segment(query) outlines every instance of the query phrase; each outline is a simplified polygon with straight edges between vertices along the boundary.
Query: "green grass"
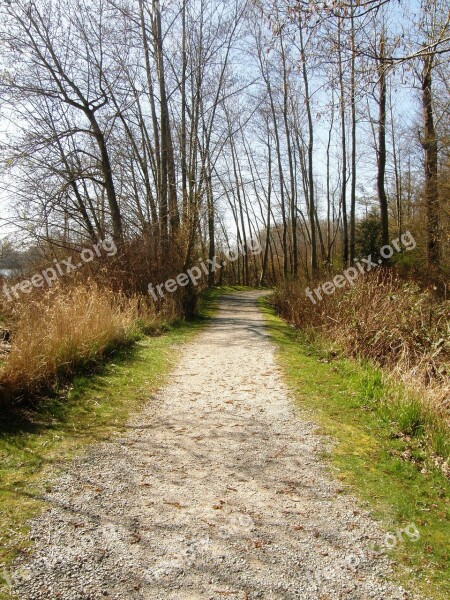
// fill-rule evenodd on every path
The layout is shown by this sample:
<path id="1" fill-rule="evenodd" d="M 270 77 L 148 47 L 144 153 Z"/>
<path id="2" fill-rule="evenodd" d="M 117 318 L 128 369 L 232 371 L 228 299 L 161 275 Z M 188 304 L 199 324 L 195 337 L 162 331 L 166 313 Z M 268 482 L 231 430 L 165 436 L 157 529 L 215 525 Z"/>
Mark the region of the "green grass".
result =
<path id="1" fill-rule="evenodd" d="M 380 371 L 370 365 L 344 359 L 307 341 L 295 330 L 275 315 L 267 300 L 261 299 L 260 304 L 265 314 L 271 335 L 278 348 L 278 358 L 290 387 L 295 393 L 300 413 L 318 424 L 319 433 L 331 437 L 335 442 L 326 457 L 347 490 L 357 495 L 387 532 L 395 533 L 409 524 L 415 524 L 421 536 L 415 542 L 404 536 L 391 553 L 397 565 L 397 578 L 408 588 L 422 591 L 427 597 L 442 600 L 450 597 L 450 512 L 448 501 L 450 488 L 449 481 L 432 463 L 421 438 L 422 417 L 419 404 L 413 399 L 408 403 L 398 401 L 401 388 L 387 385 Z M 440 439 L 443 446 L 449 441 Z"/>
<path id="2" fill-rule="evenodd" d="M 41 399 L 35 411 L 3 412 L 0 421 L 0 599 L 10 598 L 3 576 L 12 560 L 29 545 L 26 535 L 28 530 L 27 521 L 45 509 L 45 504 L 40 498 L 52 479 L 62 470 L 69 460 L 78 454 L 89 444 L 108 439 L 125 431 L 125 424 L 131 413 L 136 411 L 151 399 L 154 392 L 163 385 L 178 357 L 181 346 L 197 332 L 214 310 L 215 294 L 206 294 L 201 302 L 200 313 L 197 319 L 188 323 L 180 322 L 162 325 L 160 330 L 151 337 L 143 336 L 132 346 L 118 350 L 108 357 L 108 361 L 98 368 L 96 373 L 86 373 L 75 378 L 68 388 L 46 399 Z"/>

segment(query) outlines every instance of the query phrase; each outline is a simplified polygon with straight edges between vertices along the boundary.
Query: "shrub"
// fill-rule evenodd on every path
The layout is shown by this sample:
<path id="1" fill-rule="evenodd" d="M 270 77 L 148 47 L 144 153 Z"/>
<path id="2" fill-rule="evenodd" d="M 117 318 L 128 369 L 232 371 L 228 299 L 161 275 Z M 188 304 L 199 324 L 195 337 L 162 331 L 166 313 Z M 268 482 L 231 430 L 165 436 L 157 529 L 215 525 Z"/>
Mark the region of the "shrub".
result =
<path id="1" fill-rule="evenodd" d="M 373 371 L 364 381 L 364 400 L 370 408 L 376 411 L 381 419 L 390 423 L 397 434 L 415 438 L 419 444 L 424 444 L 434 453 L 437 466 L 447 473 L 450 453 L 449 420 L 450 389 L 448 376 L 450 348 L 449 327 L 449 301 L 436 299 L 433 294 L 413 283 L 402 280 L 391 270 L 366 275 L 353 286 L 337 289 L 333 295 L 323 295 L 323 301 L 312 304 L 305 295 L 306 284 L 289 284 L 277 290 L 273 297 L 274 304 L 283 317 L 295 327 L 301 329 L 308 339 L 319 341 L 327 347 L 340 348 L 347 355 L 366 360 L 370 359 L 384 369 Z M 398 380 L 407 385 L 397 385 Z"/>

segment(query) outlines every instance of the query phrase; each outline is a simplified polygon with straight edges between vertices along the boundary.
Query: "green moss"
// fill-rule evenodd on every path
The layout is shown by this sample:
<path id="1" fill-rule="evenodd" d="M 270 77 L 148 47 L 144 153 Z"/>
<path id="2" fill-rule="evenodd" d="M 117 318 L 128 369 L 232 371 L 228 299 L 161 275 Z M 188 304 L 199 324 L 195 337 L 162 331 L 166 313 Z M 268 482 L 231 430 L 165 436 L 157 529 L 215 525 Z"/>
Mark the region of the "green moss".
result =
<path id="1" fill-rule="evenodd" d="M 307 342 L 302 335 L 276 316 L 271 306 L 263 299 L 260 304 L 266 316 L 270 334 L 278 348 L 278 358 L 290 386 L 295 392 L 300 413 L 319 425 L 319 432 L 332 437 L 336 441 L 326 458 L 337 470 L 338 478 L 369 507 L 386 531 L 397 531 L 414 522 L 420 533 L 420 539 L 415 542 L 404 536 L 402 542 L 397 544 L 392 553 L 398 567 L 397 577 L 407 587 L 420 590 L 430 598 L 442 599 L 450 597 L 450 509 L 448 503 L 449 483 L 441 471 L 434 467 L 428 445 L 423 443 L 423 422 L 428 416 L 423 414 L 423 407 L 412 399 L 409 403 L 399 402 L 400 387 L 394 388 L 385 383 L 381 371 L 370 365 L 340 358 L 337 352 L 326 352 L 318 346 Z M 444 431 L 436 428 L 434 444 L 445 446 Z"/>

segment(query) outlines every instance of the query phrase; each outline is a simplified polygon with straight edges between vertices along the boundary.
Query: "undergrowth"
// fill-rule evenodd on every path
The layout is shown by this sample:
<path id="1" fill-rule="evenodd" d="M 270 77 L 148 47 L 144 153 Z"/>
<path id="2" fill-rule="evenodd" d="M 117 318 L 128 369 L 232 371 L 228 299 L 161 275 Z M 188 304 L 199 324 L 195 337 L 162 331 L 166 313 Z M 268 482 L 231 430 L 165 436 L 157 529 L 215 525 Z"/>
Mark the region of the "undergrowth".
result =
<path id="1" fill-rule="evenodd" d="M 313 304 L 306 296 L 304 286 L 299 283 L 286 285 L 275 292 L 271 301 L 278 313 L 300 332 L 304 340 L 317 344 L 333 353 L 370 361 L 379 366 L 378 380 L 372 380 L 368 390 L 371 405 L 388 420 L 396 423 L 399 434 L 417 439 L 441 460 L 448 461 L 450 454 L 449 415 L 450 404 L 449 367 L 450 358 L 449 315 L 450 301 L 436 299 L 431 291 L 423 291 L 414 283 L 402 281 L 392 272 L 368 274 L 354 285 L 349 285 Z M 445 472 L 449 465 L 442 464 Z M 386 394 L 386 385 L 390 391 Z"/>
<path id="2" fill-rule="evenodd" d="M 172 320 L 181 316 L 174 303 L 169 300 L 161 307 L 157 307 L 150 299 L 140 295 L 125 295 L 89 281 L 68 286 L 55 285 L 44 293 L 22 298 L 14 303 L 8 315 L 8 334 L 10 338 L 10 347 L 0 366 L 0 403 L 4 406 L 11 403 L 27 404 L 73 377 L 76 373 L 97 363 L 116 348 L 127 345 L 137 340 L 142 334 L 150 332 L 160 327 L 168 320 Z"/>

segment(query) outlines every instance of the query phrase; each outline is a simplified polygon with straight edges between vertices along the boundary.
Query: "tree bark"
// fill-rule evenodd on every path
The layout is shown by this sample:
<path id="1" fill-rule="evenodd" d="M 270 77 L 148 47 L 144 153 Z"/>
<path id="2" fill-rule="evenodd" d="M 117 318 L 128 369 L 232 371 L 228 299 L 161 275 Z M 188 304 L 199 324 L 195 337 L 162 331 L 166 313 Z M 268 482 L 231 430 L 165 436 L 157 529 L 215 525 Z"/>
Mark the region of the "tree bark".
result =
<path id="1" fill-rule="evenodd" d="M 355 71 L 355 61 L 356 57 L 355 42 L 354 11 L 352 5 L 351 14 L 351 52 L 352 50 L 351 63 L 351 114 L 352 127 L 351 134 L 351 190 L 350 213 L 350 240 L 349 244 L 350 258 L 350 264 L 353 264 L 356 257 L 355 242 L 356 218 L 356 103 L 355 96 L 356 92 Z"/>
<path id="2" fill-rule="evenodd" d="M 425 173 L 425 196 L 427 211 L 427 259 L 429 268 L 438 269 L 440 264 L 439 239 L 439 206 L 438 183 L 437 179 L 438 173 L 438 150 L 436 130 L 434 125 L 432 86 L 432 74 L 434 59 L 434 55 L 426 55 L 423 60 L 422 81 L 422 100 L 424 131 L 421 142 L 425 155 L 424 165 Z"/>
<path id="3" fill-rule="evenodd" d="M 300 15 L 299 20 L 300 47 L 302 66 L 302 73 L 305 90 L 305 100 L 308 124 L 308 189 L 309 197 L 308 201 L 311 242 L 311 273 L 313 278 L 317 275 L 318 269 L 316 235 L 315 212 L 315 203 L 314 184 L 313 165 L 314 133 L 309 90 L 309 84 L 306 66 L 306 56 L 303 35 L 303 26 Z"/>
<path id="4" fill-rule="evenodd" d="M 378 59 L 379 91 L 379 109 L 378 132 L 378 150 L 377 187 L 378 197 L 380 209 L 381 227 L 381 241 L 382 245 L 389 245 L 388 203 L 385 188 L 386 156 L 386 100 L 387 96 L 386 83 L 385 38 L 381 33 L 380 42 L 380 47 Z"/>
<path id="5" fill-rule="evenodd" d="M 345 112 L 345 100 L 344 83 L 342 59 L 341 32 L 342 22 L 340 17 L 338 20 L 338 46 L 339 68 L 340 101 L 342 148 L 342 170 L 341 193 L 342 216 L 343 222 L 343 246 L 342 253 L 343 267 L 346 268 L 348 266 L 349 258 L 348 220 L 346 195 L 347 191 L 347 158 L 346 135 Z"/>

